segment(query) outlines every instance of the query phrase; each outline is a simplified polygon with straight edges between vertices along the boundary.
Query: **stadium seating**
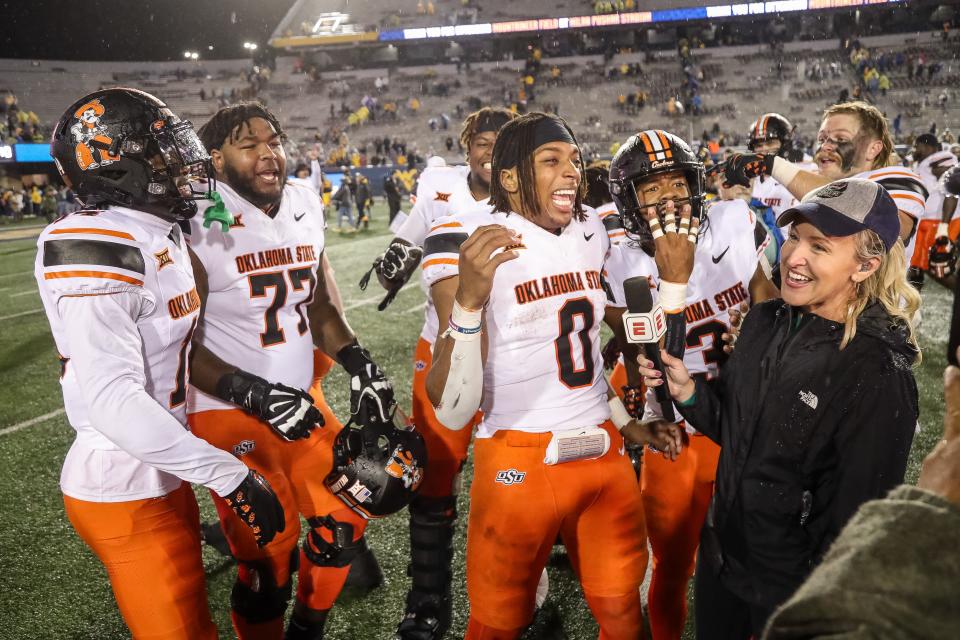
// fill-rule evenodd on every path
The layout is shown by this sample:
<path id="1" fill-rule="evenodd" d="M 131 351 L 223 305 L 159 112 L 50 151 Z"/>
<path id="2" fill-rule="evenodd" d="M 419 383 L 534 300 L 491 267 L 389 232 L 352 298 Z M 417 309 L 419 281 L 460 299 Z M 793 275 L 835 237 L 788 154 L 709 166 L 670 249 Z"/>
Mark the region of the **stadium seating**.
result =
<path id="1" fill-rule="evenodd" d="M 760 112 L 775 111 L 788 115 L 805 138 L 811 139 L 823 107 L 836 101 L 841 91 L 856 86 L 856 72 L 839 48 L 836 39 L 786 43 L 783 54 L 785 63 L 778 76 L 769 47 L 756 45 L 696 49 L 691 53 L 696 66 L 704 74 L 698 89 L 704 101 L 701 115 L 667 115 L 665 101 L 682 92 L 685 78 L 677 51 L 659 51 L 646 61 L 641 53 L 620 53 L 605 63 L 601 55 L 543 59 L 530 109 L 555 108 L 570 122 L 584 144 L 602 155 L 634 130 L 656 127 L 672 130 L 686 138 L 697 139 L 717 122 L 730 143 L 741 137 Z M 280 57 L 270 80 L 256 96 L 277 112 L 294 142 L 313 142 L 335 127 L 348 133 L 350 148 L 360 148 L 383 136 L 409 141 L 423 156 L 437 154 L 452 162 L 463 158 L 456 146 L 448 153 L 444 142 L 449 135 L 456 141 L 459 130 L 457 107 L 468 113 L 472 104 L 504 105 L 508 90 L 516 101 L 524 60 L 473 63 L 469 70 L 449 64 L 327 72 L 314 76 L 296 71 L 294 57 Z M 202 124 L 219 107 L 219 96 L 253 97 L 247 78 L 251 62 L 243 60 L 153 63 L 119 63 L 0 60 L 0 85 L 27 100 L 43 121 L 53 122 L 72 99 L 101 87 L 122 84 L 138 87 L 164 98 L 181 116 Z M 886 96 L 871 97 L 890 119 L 901 113 L 903 133 L 926 131 L 932 122 L 939 122 L 939 130 L 958 120 L 960 100 L 938 106 L 936 99 L 942 88 L 957 86 L 959 72 L 951 43 L 942 43 L 938 34 L 924 33 L 909 36 L 892 35 L 863 38 L 861 42 L 873 52 L 922 54 L 944 67 L 933 79 L 909 79 L 903 69 L 888 71 L 892 85 Z M 350 127 L 340 105 L 356 111 L 365 96 L 398 103 L 397 120 L 383 118 Z M 627 115 L 617 105 L 617 96 L 642 90 L 649 96 L 647 104 L 634 115 Z M 834 69 L 839 75 L 826 74 L 822 80 L 796 77 L 799 62 Z M 619 65 L 640 63 L 643 75 L 620 76 Z M 450 128 L 431 131 L 430 118 L 441 122 L 441 113 L 450 117 Z M 549 83 L 549 69 L 556 65 L 562 70 L 563 83 Z M 389 77 L 389 85 L 382 93 L 376 90 L 376 79 Z M 406 104 L 415 95 L 422 105 L 415 114 Z"/>

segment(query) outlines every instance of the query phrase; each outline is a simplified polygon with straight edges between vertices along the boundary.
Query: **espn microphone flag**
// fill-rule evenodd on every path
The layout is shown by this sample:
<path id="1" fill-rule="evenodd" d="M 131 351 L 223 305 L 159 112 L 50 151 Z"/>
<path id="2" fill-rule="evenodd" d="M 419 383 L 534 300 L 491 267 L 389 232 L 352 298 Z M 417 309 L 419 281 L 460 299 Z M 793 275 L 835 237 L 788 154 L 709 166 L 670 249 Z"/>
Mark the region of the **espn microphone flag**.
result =
<path id="1" fill-rule="evenodd" d="M 654 308 L 649 281 L 646 277 L 639 276 L 625 279 L 623 287 L 628 312 L 623 315 L 627 341 L 633 343 L 642 343 L 645 355 L 653 363 L 653 367 L 666 379 L 664 367 L 660 353 L 659 340 L 666 332 L 666 320 L 662 308 L 658 305 Z M 676 417 L 666 384 L 654 387 L 654 395 L 661 409 L 661 416 L 669 422 L 676 422 Z"/>
<path id="2" fill-rule="evenodd" d="M 624 291 L 628 312 L 623 314 L 623 321 L 627 341 L 631 343 L 656 343 L 666 334 L 666 321 L 664 312 L 660 304 L 654 307 L 648 279 L 644 277 L 635 277 L 627 279 L 624 283 Z"/>

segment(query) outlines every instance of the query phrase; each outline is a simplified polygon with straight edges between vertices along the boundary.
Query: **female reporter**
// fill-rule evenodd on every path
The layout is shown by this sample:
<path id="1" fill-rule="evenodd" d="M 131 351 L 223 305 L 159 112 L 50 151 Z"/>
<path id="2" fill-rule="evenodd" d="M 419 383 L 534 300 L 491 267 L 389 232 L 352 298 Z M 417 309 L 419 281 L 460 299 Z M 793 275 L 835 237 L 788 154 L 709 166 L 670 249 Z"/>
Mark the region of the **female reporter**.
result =
<path id="1" fill-rule="evenodd" d="M 767 618 L 802 582 L 861 503 L 881 497 L 902 481 L 918 413 L 917 389 L 911 368 L 920 357 L 910 322 L 920 297 L 905 280 L 905 259 L 896 204 L 882 187 L 865 180 L 847 179 L 824 186 L 781 215 L 777 225 L 793 224 L 781 254 L 782 298 L 755 306 L 744 320 L 735 351 L 714 386 L 693 380 L 680 360 L 663 354 L 666 382 L 682 414 L 721 446 L 715 494 L 703 529 L 695 590 L 698 638 L 743 639 L 760 636 Z M 664 384 L 663 376 L 642 359 L 640 368 L 648 385 Z"/>

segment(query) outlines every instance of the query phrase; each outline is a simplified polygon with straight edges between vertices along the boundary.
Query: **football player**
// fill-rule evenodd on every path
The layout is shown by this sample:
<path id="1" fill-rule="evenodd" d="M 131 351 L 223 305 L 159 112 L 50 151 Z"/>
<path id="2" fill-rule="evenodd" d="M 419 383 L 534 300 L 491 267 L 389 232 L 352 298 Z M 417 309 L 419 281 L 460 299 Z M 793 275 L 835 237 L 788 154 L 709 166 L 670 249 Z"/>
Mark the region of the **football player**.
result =
<path id="1" fill-rule="evenodd" d="M 929 269 L 932 275 L 950 288 L 951 284 L 946 279 L 956 274 L 958 254 L 957 238 L 960 234 L 960 218 L 953 218 L 948 224 L 947 236 L 938 235 L 934 242 L 929 254 Z M 942 193 L 945 199 L 943 207 L 944 217 L 952 216 L 956 209 L 960 192 L 960 165 L 954 165 L 941 176 L 937 189 Z M 952 286 L 957 286 L 955 281 Z M 951 340 L 951 345 L 956 341 Z M 955 331 L 955 327 L 950 330 Z"/>
<path id="2" fill-rule="evenodd" d="M 619 244 L 626 236 L 615 204 L 610 193 L 608 182 L 609 168 L 609 162 L 597 162 L 586 168 L 584 173 L 587 189 L 587 193 L 584 200 L 584 204 L 594 209 L 603 222 L 612 244 Z"/>
<path id="3" fill-rule="evenodd" d="M 705 176 L 703 166 L 683 139 L 665 131 L 648 130 L 631 137 L 620 148 L 610 164 L 610 186 L 629 238 L 615 249 L 605 265 L 615 307 L 625 310 L 624 280 L 638 276 L 646 277 L 667 314 L 683 314 L 686 328 L 680 348 L 688 368 L 706 379 L 713 378 L 726 359 L 722 337 L 730 332 L 732 311 L 779 295 L 767 277 L 762 254 L 768 240 L 767 232 L 742 199 L 713 201 L 704 217 Z M 680 638 L 686 619 L 687 584 L 693 572 L 700 531 L 713 490 L 719 447 L 688 423 L 684 425 L 689 441 L 674 462 L 659 455 L 646 455 L 642 467 L 642 494 L 645 519 L 653 553 L 653 573 L 647 599 L 653 639 Z M 670 239 L 662 233 L 676 223 L 678 212 L 681 218 L 703 219 L 691 261 L 681 264 L 656 248 Z M 626 406 L 638 404 L 632 400 L 640 391 L 642 380 L 634 365 L 627 368 Z M 663 421 L 662 408 L 651 390 L 647 391 L 643 421 Z"/>
<path id="4" fill-rule="evenodd" d="M 208 176 L 210 159 L 189 122 L 182 121 L 154 96 L 130 88 L 100 90 L 77 101 L 60 119 L 53 133 L 51 153 L 64 181 L 89 209 L 69 214 L 46 228 L 39 236 L 35 275 L 61 361 L 61 381 L 67 418 L 78 434 L 67 454 L 61 476 L 66 513 L 77 532 L 105 566 L 120 612 L 133 637 L 179 640 L 218 638 L 209 613 L 199 543 L 199 512 L 190 482 L 207 486 L 229 512 L 240 514 L 255 545 L 267 543 L 284 528 L 284 511 L 266 480 L 235 457 L 202 441 L 186 428 L 187 365 L 201 307 L 188 253 L 178 224 L 197 213 L 193 186 Z M 70 129 L 88 109 L 98 113 L 99 150 L 113 159 L 96 167 L 79 163 Z"/>
<path id="5" fill-rule="evenodd" d="M 472 422 L 478 406 L 484 414 L 476 435 L 467 546 L 467 585 L 471 608 L 466 638 L 516 638 L 531 620 L 537 583 L 558 534 L 564 543 L 603 638 L 633 640 L 642 634 L 639 588 L 647 564 L 642 508 L 633 468 L 624 453 L 624 437 L 674 451 L 680 446 L 679 430 L 630 420 L 618 399 L 610 400 L 600 361 L 599 326 L 608 300 L 600 274 L 610 244 L 599 216 L 582 208 L 584 192 L 580 151 L 569 127 L 559 117 L 533 112 L 503 125 L 493 150 L 491 196 L 494 212 L 479 211 L 439 220 L 425 242 L 424 275 L 431 286 L 439 332 L 426 386 L 440 422 L 450 429 L 462 429 Z M 611 421 L 611 403 L 618 410 Z"/>
<path id="6" fill-rule="evenodd" d="M 923 218 L 918 225 L 915 248 L 911 258 L 911 266 L 920 271 L 920 277 L 930 266 L 931 250 L 935 255 L 941 246 L 950 244 L 956 240 L 958 228 L 953 229 L 951 234 L 949 228 L 951 220 L 956 209 L 956 198 L 947 198 L 939 183 L 941 177 L 952 167 L 957 166 L 957 158 L 949 151 L 941 150 L 941 145 L 934 135 L 927 133 L 916 137 L 912 153 L 915 164 L 915 170 L 922 180 L 929 193 Z"/>
<path id="7" fill-rule="evenodd" d="M 403 618 L 395 636 L 401 640 L 430 640 L 442 638 L 450 624 L 452 602 L 450 593 L 452 576 L 453 539 L 457 513 L 456 504 L 460 473 L 467 456 L 472 428 L 453 431 L 445 428 L 438 422 L 425 390 L 425 381 L 431 362 L 438 328 L 429 291 L 425 319 L 414 356 L 412 419 L 425 439 L 429 464 L 422 487 L 409 507 L 411 560 L 408 571 L 412 581 Z M 419 264 L 425 240 L 439 218 L 450 215 L 459 215 L 475 210 L 489 211 L 492 150 L 500 128 L 515 116 L 505 109 L 483 108 L 467 116 L 461 129 L 460 140 L 467 153 L 467 165 L 428 167 L 420 177 L 415 204 L 403 226 L 374 266 L 380 282 L 388 291 L 388 301 L 404 285 Z"/>
<path id="8" fill-rule="evenodd" d="M 324 240 L 322 206 L 317 192 L 297 184 L 286 184 L 283 132 L 277 118 L 259 103 L 243 103 L 222 108 L 200 130 L 199 135 L 210 152 L 220 194 L 234 221 L 228 229 L 193 222 L 189 240 L 194 256 L 194 268 L 205 298 L 202 346 L 192 360 L 193 384 L 188 418 L 194 433 L 218 447 L 261 465 L 266 476 L 272 481 L 288 515 L 285 534 L 263 549 L 256 547 L 234 517 L 215 499 L 224 529 L 239 568 L 231 599 L 233 624 L 241 640 L 282 637 L 283 617 L 291 591 L 291 566 L 299 536 L 299 515 L 305 516 L 311 528 L 300 551 L 296 605 L 286 634 L 287 639 L 322 638 L 326 617 L 342 587 L 351 561 L 365 550 L 365 518 L 340 502 L 323 483 L 334 464 L 333 442 L 342 427 L 325 402 L 318 403 L 324 429 L 307 439 L 309 426 L 286 428 L 282 418 L 308 415 L 316 409 L 306 391 L 314 376 L 313 350 L 316 345 L 339 362 L 351 377 L 351 413 L 363 423 L 374 420 L 381 424 L 392 421 L 393 395 L 388 380 L 355 338 L 339 309 L 332 302 L 323 267 Z M 262 421 L 266 419 L 280 437 L 264 431 Z M 224 361 L 242 363 L 244 370 L 230 368 Z M 285 412 L 280 419 L 270 414 L 278 409 Z"/>
<path id="9" fill-rule="evenodd" d="M 901 223 L 901 239 L 906 246 L 907 255 L 912 255 L 917 224 L 924 214 L 928 192 L 921 179 L 914 171 L 902 166 L 890 166 L 894 157 L 893 142 L 886 119 L 876 107 L 862 102 L 846 102 L 828 107 L 824 112 L 817 138 L 817 148 L 814 157 L 818 170 L 815 174 L 782 157 L 769 154 L 735 154 L 720 167 L 726 183 L 748 186 L 753 178 L 769 175 L 785 186 L 798 200 L 810 191 L 836 180 L 849 177 L 874 181 L 882 185 L 899 205 Z M 915 269 L 911 269 L 911 282 L 922 282 Z"/>
<path id="10" fill-rule="evenodd" d="M 777 113 L 768 113 L 761 116 L 750 126 L 747 148 L 754 153 L 778 156 L 789 159 L 794 152 L 794 127 L 787 118 Z M 752 197 L 773 211 L 773 221 L 781 212 L 794 205 L 798 201 L 787 188 L 769 176 L 761 176 L 753 181 Z"/>

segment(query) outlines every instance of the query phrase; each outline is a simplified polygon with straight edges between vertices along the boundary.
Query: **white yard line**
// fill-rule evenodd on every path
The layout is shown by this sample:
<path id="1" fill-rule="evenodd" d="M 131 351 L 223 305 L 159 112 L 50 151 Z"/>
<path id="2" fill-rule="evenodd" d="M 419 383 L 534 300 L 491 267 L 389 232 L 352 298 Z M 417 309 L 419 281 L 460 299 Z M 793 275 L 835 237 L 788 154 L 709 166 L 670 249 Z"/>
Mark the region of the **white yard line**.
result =
<path id="1" fill-rule="evenodd" d="M 410 313 L 419 312 L 425 309 L 427 305 L 426 301 L 415 306 L 405 310 L 404 313 Z"/>
<path id="2" fill-rule="evenodd" d="M 39 295 L 39 291 L 34 289 L 29 290 L 13 294 L 8 297 L 12 298 L 19 297 L 27 295 Z"/>
<path id="3" fill-rule="evenodd" d="M 42 312 L 43 311 L 42 307 L 37 309 L 35 309 L 13 314 L 4 316 L 0 316 L 0 321 L 2 321 L 15 318 Z"/>
<path id="4" fill-rule="evenodd" d="M 5 277 L 9 277 L 20 276 L 34 273 L 33 270 L 27 270 L 29 271 L 24 271 L 4 274 L 0 274 L 0 278 Z"/>
<path id="5" fill-rule="evenodd" d="M 61 408 L 51 412 L 2 429 L 0 429 L 0 437 L 20 430 L 46 421 L 65 413 L 65 409 Z"/>

